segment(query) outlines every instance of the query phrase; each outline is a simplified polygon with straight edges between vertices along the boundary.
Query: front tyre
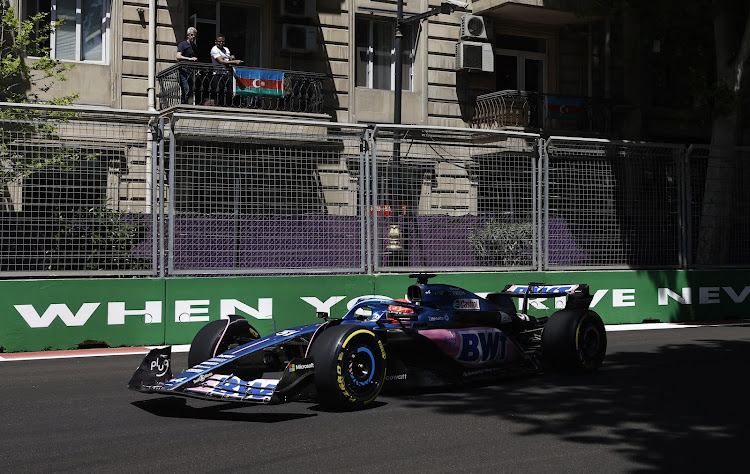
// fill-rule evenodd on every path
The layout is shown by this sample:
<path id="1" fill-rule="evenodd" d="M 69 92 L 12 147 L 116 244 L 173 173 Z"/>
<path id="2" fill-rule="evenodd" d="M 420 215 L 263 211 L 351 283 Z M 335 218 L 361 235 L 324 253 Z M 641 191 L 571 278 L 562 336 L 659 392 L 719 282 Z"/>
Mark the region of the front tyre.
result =
<path id="1" fill-rule="evenodd" d="M 542 335 L 542 348 L 545 365 L 551 368 L 565 372 L 580 373 L 593 372 L 600 367 L 606 354 L 607 342 L 605 327 L 599 315 L 589 310 L 584 312 L 568 310 L 561 310 L 551 316 L 544 328 Z"/>
<path id="2" fill-rule="evenodd" d="M 386 353 L 382 342 L 373 331 L 360 326 L 348 325 L 337 325 L 326 329 L 314 339 L 310 351 L 315 367 L 315 382 L 319 403 L 329 409 L 348 411 L 362 409 L 375 399 L 382 389 L 386 372 Z"/>
<path id="3" fill-rule="evenodd" d="M 251 340 L 260 338 L 259 334 L 248 322 L 244 317 L 237 315 L 231 315 L 226 319 L 222 319 L 208 323 L 198 331 L 191 344 L 188 356 L 188 365 L 192 367 L 228 350 L 232 346 L 243 344 Z"/>

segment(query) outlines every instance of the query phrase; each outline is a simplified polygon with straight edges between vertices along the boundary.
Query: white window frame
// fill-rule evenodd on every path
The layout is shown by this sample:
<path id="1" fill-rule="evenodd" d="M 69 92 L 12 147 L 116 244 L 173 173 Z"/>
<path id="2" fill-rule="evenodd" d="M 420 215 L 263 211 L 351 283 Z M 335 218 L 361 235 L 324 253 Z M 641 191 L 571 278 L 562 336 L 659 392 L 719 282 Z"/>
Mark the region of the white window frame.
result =
<path id="1" fill-rule="evenodd" d="M 390 66 L 390 87 L 388 90 L 395 91 L 395 53 L 395 22 L 377 18 L 367 18 L 357 17 L 356 22 L 362 21 L 367 22 L 368 27 L 367 40 L 366 85 L 357 87 L 363 88 L 374 89 L 374 75 L 374 25 L 375 22 L 390 24 L 393 36 L 390 54 L 391 61 Z M 414 83 L 414 67 L 417 43 L 415 34 L 409 56 L 410 62 L 403 67 L 408 67 L 408 84 L 402 84 L 403 91 L 413 91 Z M 355 39 L 355 49 L 357 46 Z M 387 89 L 377 89 L 381 91 Z"/>
<path id="2" fill-rule="evenodd" d="M 262 27 L 265 15 L 265 8 L 263 4 L 255 1 L 244 3 L 220 0 L 215 0 L 215 13 L 214 18 L 205 18 L 199 17 L 195 14 L 189 16 L 188 24 L 194 27 L 198 30 L 199 37 L 203 37 L 202 41 L 213 44 L 216 35 L 220 33 L 228 34 L 232 32 L 223 29 L 221 17 L 221 10 L 224 5 L 229 5 L 243 7 L 248 9 L 256 9 L 259 16 L 259 20 L 258 24 Z M 257 55 L 258 64 L 254 67 L 263 67 L 264 63 L 264 35 L 262 30 L 258 35 L 258 41 L 246 45 L 253 49 L 252 54 L 253 59 Z M 199 23 L 201 25 L 212 25 L 213 31 L 209 32 L 205 32 L 203 28 L 198 27 Z M 250 63 L 251 58 L 244 58 L 237 58 L 242 59 L 246 66 L 254 66 Z M 231 52 L 236 52 L 230 43 L 229 47 Z M 188 11 L 193 6 L 188 3 Z M 246 51 L 247 55 L 251 51 Z"/>
<path id="3" fill-rule="evenodd" d="M 518 90 L 526 90 L 525 77 L 525 73 L 526 59 L 536 60 L 542 62 L 542 91 L 538 92 L 543 92 L 547 91 L 547 54 L 534 52 L 495 48 L 495 55 L 500 55 L 504 56 L 515 57 L 517 62 L 517 80 Z"/>
<path id="4" fill-rule="evenodd" d="M 101 40 L 102 56 L 101 60 L 96 60 L 82 59 L 83 51 L 82 24 L 82 3 L 86 0 L 76 0 L 76 17 L 77 19 L 75 27 L 75 58 L 71 59 L 58 59 L 67 62 L 80 62 L 90 64 L 109 64 L 109 44 L 111 15 L 110 0 L 104 0 L 102 3 L 101 26 Z M 57 33 L 53 31 L 50 36 L 50 59 L 57 59 L 56 51 Z M 51 0 L 51 9 L 50 18 L 51 22 L 57 21 L 57 4 L 58 0 Z"/>

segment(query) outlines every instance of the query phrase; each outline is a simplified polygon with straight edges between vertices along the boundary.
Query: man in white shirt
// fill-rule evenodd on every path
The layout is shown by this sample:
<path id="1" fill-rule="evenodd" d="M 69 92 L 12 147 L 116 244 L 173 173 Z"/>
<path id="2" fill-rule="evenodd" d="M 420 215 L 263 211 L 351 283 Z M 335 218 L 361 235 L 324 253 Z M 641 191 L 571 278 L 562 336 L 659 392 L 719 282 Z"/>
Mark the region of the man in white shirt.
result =
<path id="1" fill-rule="evenodd" d="M 231 105 L 232 101 L 231 92 L 231 67 L 237 65 L 241 65 L 244 61 L 236 59 L 225 45 L 225 37 L 222 33 L 216 36 L 216 43 L 210 52 L 214 69 L 214 75 L 212 81 L 212 88 L 215 92 L 216 96 L 216 105 Z"/>

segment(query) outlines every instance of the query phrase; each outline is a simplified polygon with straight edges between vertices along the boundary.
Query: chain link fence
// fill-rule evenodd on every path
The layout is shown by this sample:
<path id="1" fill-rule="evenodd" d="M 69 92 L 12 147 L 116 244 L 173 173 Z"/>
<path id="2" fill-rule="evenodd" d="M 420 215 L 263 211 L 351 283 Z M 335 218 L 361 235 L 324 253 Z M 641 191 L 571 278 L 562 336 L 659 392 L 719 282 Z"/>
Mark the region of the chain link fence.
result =
<path id="1" fill-rule="evenodd" d="M 385 125 L 372 126 L 183 112 L 164 115 L 70 107 L 0 104 L 0 178 L 3 184 L 0 217 L 0 278 L 71 276 L 245 275 L 346 273 L 742 267 L 750 264 L 750 149 L 721 150 L 705 146 L 621 142 L 485 130 Z"/>
<path id="2" fill-rule="evenodd" d="M 678 268 L 684 265 L 684 249 L 683 219 L 680 206 L 685 184 L 683 164 L 684 146 L 657 144 L 639 144 L 564 137 L 552 137 L 546 142 L 547 164 L 544 194 L 547 248 L 545 266 L 551 269 Z"/>
<path id="3" fill-rule="evenodd" d="M 378 125 L 374 130 L 371 150 L 373 204 L 369 207 L 372 220 L 375 271 L 455 271 L 508 269 L 529 270 L 538 267 L 537 243 L 539 234 L 537 190 L 539 153 L 537 135 L 530 134 L 405 126 L 398 127 Z"/>
<path id="4" fill-rule="evenodd" d="M 365 271 L 364 225 L 362 173 L 364 166 L 364 127 L 335 125 L 328 123 L 279 121 L 175 114 L 171 121 L 169 175 L 169 209 L 168 274 L 248 274 L 325 272 L 348 273 Z"/>
<path id="5" fill-rule="evenodd" d="M 102 111 L 49 106 L 23 106 L 17 105 L 0 107 L 0 183 L 2 190 L 0 213 L 0 277 L 34 276 L 105 276 L 150 275 L 155 271 L 155 235 L 152 188 L 153 160 L 151 115 L 119 111 Z"/>
<path id="6" fill-rule="evenodd" d="M 700 268 L 731 267 L 742 267 L 750 264 L 750 147 L 739 147 L 731 149 L 721 149 L 698 145 L 688 147 L 686 163 L 689 171 L 686 182 L 689 187 L 685 197 L 685 213 L 688 226 L 688 265 Z"/>

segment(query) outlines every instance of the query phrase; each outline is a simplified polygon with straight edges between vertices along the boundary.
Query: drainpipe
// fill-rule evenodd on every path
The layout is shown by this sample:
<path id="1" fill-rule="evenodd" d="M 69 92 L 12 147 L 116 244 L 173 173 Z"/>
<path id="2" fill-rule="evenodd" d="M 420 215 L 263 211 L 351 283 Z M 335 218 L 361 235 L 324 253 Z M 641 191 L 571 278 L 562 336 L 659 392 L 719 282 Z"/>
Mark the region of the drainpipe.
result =
<path id="1" fill-rule="evenodd" d="M 156 47 L 156 25 L 157 11 L 156 0 L 149 0 L 149 21 L 148 44 L 148 111 L 156 111 L 155 91 Z"/>

